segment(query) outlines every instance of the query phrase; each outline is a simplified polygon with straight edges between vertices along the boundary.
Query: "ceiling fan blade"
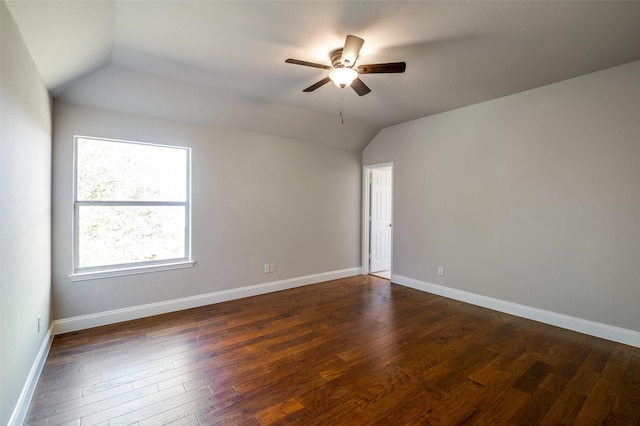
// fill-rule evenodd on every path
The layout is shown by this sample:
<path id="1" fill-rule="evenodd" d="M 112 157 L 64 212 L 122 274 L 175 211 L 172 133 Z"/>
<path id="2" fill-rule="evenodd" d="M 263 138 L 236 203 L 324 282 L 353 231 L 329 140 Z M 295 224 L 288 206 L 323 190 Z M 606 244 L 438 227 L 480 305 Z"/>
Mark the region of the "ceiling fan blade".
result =
<path id="1" fill-rule="evenodd" d="M 370 92 L 371 92 L 371 90 L 360 78 L 356 78 L 351 84 L 351 86 L 354 90 L 359 96 L 363 96 Z"/>
<path id="2" fill-rule="evenodd" d="M 300 65 L 318 68 L 330 70 L 333 69 L 332 67 L 327 65 L 309 62 L 295 59 L 286 59 L 285 62 L 287 63 Z"/>
<path id="3" fill-rule="evenodd" d="M 324 85 L 330 81 L 331 81 L 329 77 L 325 77 L 325 78 L 312 85 L 302 91 L 305 92 L 311 92 L 315 90 Z"/>
<path id="4" fill-rule="evenodd" d="M 355 63 L 359 54 L 361 48 L 362 48 L 364 41 L 362 38 L 355 36 L 351 35 L 347 35 L 341 57 L 341 62 L 347 67 L 352 67 Z"/>
<path id="5" fill-rule="evenodd" d="M 403 73 L 406 69 L 406 62 L 396 62 L 394 63 L 387 63 L 375 64 L 361 65 L 357 67 L 358 74 L 381 73 Z"/>

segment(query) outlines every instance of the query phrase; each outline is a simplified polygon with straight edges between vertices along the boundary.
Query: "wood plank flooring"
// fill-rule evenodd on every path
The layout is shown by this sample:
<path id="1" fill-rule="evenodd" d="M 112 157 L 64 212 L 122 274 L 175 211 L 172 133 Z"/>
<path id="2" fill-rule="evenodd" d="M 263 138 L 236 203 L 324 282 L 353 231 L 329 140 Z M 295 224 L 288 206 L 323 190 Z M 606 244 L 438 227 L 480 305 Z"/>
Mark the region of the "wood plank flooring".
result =
<path id="1" fill-rule="evenodd" d="M 409 289 L 372 276 L 357 276 L 265 295 L 56 336 L 25 420 L 25 425 L 276 425 L 445 425 L 466 424 L 489 425 L 640 425 L 640 349 L 630 347 Z"/>

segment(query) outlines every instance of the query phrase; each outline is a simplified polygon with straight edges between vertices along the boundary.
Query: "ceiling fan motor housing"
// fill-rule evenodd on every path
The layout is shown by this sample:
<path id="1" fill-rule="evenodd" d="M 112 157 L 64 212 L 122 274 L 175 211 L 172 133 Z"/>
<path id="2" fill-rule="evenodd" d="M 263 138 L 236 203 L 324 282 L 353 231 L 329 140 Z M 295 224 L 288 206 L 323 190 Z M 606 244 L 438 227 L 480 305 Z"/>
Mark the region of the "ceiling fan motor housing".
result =
<path id="1" fill-rule="evenodd" d="M 345 64 L 341 62 L 343 48 L 338 48 L 330 52 L 330 58 L 333 68 L 342 68 L 346 67 L 350 68 L 355 64 Z"/>

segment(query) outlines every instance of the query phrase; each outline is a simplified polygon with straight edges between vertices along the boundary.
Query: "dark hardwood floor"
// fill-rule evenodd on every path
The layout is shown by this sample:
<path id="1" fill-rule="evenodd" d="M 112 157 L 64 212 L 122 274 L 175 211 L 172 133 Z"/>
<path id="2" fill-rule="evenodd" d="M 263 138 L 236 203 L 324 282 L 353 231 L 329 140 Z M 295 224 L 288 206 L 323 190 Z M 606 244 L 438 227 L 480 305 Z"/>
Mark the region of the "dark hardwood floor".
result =
<path id="1" fill-rule="evenodd" d="M 306 425 L 427 425 L 477 424 L 482 425 L 640 425 L 640 349 L 595 338 L 406 288 L 372 276 L 357 276 L 265 295 L 56 336 L 26 418 L 26 425 L 187 425 L 210 424 L 238 425 L 281 424 Z"/>

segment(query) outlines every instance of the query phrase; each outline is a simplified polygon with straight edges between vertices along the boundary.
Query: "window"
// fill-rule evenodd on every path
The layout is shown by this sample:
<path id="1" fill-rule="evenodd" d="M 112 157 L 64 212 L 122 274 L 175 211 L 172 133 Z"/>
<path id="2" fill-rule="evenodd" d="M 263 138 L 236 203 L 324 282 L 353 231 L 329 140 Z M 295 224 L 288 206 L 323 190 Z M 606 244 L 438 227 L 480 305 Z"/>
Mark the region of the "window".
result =
<path id="1" fill-rule="evenodd" d="M 129 273 L 150 270 L 165 269 L 169 266 L 192 264 L 190 257 L 190 148 L 84 137 L 75 137 L 74 233 L 74 276 L 93 275 L 97 272 L 114 271 Z"/>

